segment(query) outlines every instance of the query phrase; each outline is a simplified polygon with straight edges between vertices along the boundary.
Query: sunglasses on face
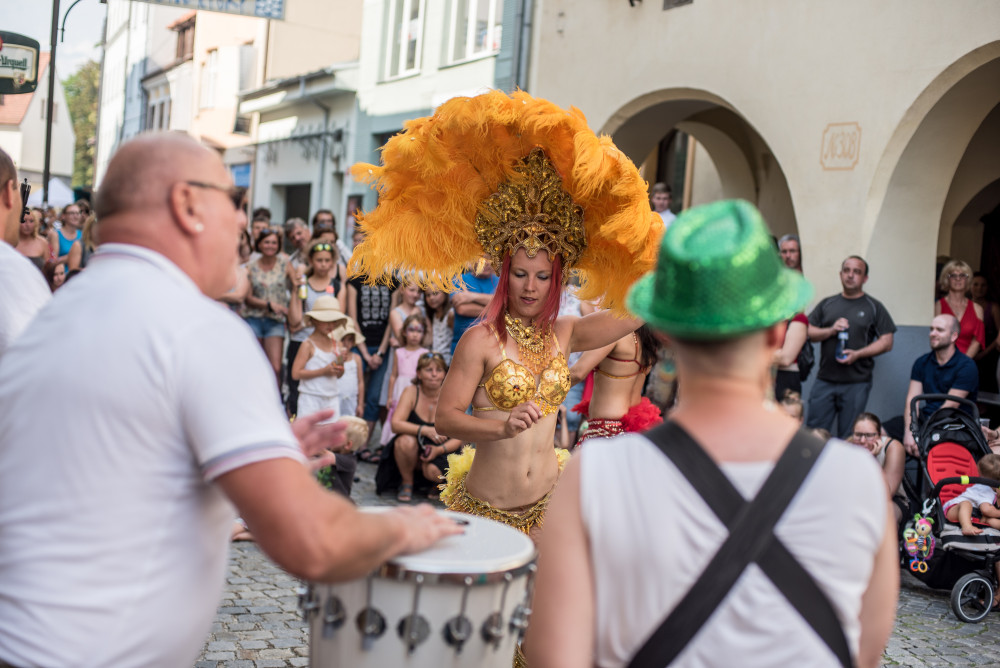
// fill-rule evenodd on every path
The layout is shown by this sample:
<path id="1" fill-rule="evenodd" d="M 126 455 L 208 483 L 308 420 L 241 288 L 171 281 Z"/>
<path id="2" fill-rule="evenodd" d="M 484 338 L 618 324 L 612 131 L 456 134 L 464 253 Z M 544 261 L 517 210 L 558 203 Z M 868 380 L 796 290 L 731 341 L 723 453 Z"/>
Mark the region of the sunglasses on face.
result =
<path id="1" fill-rule="evenodd" d="M 953 273 L 949 274 L 949 279 L 967 279 L 968 277 L 966 274 L 962 273 Z"/>
<path id="2" fill-rule="evenodd" d="M 244 201 L 246 192 L 245 188 L 237 186 L 227 186 L 198 181 L 188 180 L 185 184 L 195 187 L 216 190 L 225 193 L 231 200 L 234 206 L 237 210 L 241 209 Z"/>

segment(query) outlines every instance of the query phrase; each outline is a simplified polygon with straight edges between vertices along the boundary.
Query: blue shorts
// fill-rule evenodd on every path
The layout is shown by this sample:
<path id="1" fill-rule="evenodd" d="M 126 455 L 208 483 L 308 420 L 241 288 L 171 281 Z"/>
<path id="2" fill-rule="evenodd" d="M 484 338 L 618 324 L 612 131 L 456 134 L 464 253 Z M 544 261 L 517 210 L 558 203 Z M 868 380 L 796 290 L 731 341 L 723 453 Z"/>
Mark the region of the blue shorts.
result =
<path id="1" fill-rule="evenodd" d="M 285 329 L 285 325 L 283 321 L 262 317 L 249 317 L 244 319 L 252 330 L 257 338 L 261 339 L 275 337 L 284 337 Z"/>

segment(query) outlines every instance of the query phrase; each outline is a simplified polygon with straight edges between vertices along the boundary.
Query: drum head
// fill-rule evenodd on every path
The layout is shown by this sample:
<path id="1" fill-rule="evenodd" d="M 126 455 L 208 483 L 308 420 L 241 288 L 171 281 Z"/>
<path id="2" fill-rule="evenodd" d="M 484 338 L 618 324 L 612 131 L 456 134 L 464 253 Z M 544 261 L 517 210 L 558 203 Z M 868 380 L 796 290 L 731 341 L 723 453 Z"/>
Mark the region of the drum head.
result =
<path id="1" fill-rule="evenodd" d="M 471 515 L 441 510 L 438 512 L 462 524 L 465 530 L 464 534 L 444 538 L 430 548 L 421 552 L 394 558 L 384 567 L 385 575 L 401 577 L 411 574 L 470 576 L 475 580 L 480 576 L 517 571 L 529 565 L 536 558 L 536 551 L 533 543 L 525 534 L 499 522 Z M 366 507 L 366 511 L 375 510 Z"/>

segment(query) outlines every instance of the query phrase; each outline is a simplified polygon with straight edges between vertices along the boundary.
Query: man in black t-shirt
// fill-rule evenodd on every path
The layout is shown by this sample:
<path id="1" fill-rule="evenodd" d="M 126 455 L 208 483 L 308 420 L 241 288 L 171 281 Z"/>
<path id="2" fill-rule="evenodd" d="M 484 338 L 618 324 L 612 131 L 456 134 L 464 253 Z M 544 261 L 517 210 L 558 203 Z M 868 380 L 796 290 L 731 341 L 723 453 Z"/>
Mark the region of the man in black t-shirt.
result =
<path id="1" fill-rule="evenodd" d="M 807 423 L 810 428 L 825 428 L 843 439 L 849 435 L 856 416 L 865 410 L 871 387 L 874 357 L 891 350 L 896 327 L 889 313 L 881 303 L 863 292 L 863 286 L 868 279 L 868 265 L 862 257 L 852 256 L 844 260 L 840 273 L 843 292 L 823 299 L 810 314 L 808 332 L 810 340 L 821 342 L 819 370 L 809 399 Z"/>
<path id="2" fill-rule="evenodd" d="M 379 399 L 387 366 L 384 362 L 389 349 L 389 317 L 392 307 L 392 295 L 397 286 L 383 284 L 367 285 L 365 276 L 358 275 L 348 279 L 346 301 L 347 314 L 357 323 L 361 333 L 365 338 L 365 343 L 357 347 L 363 360 L 367 377 L 365 388 L 364 418 L 368 423 L 369 435 L 379 417 Z"/>

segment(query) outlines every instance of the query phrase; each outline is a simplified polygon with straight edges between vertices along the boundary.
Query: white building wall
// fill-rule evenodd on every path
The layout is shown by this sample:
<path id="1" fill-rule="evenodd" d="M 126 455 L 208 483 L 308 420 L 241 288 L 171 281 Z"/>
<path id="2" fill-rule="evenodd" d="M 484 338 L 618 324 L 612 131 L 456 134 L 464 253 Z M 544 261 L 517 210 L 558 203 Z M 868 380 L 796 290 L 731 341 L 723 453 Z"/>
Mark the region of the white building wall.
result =
<path id="1" fill-rule="evenodd" d="M 28 170 L 42 174 L 44 170 L 46 124 L 45 115 L 48 92 L 48 78 L 52 68 L 47 68 L 40 80 L 20 126 L 23 142 L 21 162 L 17 167 L 21 170 Z M 72 122 L 61 84 L 58 81 L 54 89 L 54 105 L 50 159 L 50 174 L 54 177 L 61 177 L 69 186 L 72 178 L 75 149 L 75 134 L 72 127 Z"/>

